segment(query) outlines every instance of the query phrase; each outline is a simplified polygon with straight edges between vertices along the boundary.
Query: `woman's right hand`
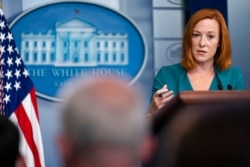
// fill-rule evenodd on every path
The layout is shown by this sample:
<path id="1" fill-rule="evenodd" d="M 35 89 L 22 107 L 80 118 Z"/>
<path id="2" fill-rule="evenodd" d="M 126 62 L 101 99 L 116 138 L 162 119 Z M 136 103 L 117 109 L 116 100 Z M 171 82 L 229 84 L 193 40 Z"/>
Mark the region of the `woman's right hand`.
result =
<path id="1" fill-rule="evenodd" d="M 152 102 L 151 102 L 149 110 L 149 114 L 152 114 L 157 111 L 162 107 L 171 99 L 174 97 L 173 91 L 172 90 L 168 90 L 167 85 L 163 85 L 163 87 L 155 92 L 152 98 Z"/>

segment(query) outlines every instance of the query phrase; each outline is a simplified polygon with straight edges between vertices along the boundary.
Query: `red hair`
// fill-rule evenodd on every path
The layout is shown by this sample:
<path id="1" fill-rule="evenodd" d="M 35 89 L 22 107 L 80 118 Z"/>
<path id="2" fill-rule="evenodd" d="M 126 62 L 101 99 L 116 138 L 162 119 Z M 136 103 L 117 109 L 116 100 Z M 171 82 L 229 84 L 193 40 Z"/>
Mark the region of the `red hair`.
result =
<path id="1" fill-rule="evenodd" d="M 229 35 L 226 23 L 223 16 L 218 10 L 214 9 L 202 9 L 193 14 L 188 22 L 184 32 L 183 42 L 181 63 L 183 67 L 187 69 L 191 69 L 195 67 L 196 63 L 192 55 L 192 36 L 195 25 L 200 21 L 204 19 L 214 19 L 218 22 L 219 26 L 219 45 L 217 49 L 216 53 L 214 57 L 214 64 L 219 70 L 223 70 L 229 68 L 232 62 L 232 55 L 231 44 Z"/>

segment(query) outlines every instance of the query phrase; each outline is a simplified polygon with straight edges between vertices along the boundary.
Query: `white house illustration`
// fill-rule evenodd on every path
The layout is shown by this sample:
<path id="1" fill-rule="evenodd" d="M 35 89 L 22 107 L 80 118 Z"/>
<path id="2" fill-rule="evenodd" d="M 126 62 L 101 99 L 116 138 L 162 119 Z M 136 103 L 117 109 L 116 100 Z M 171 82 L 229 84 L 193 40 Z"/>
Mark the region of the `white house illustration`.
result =
<path id="1" fill-rule="evenodd" d="M 128 35 L 124 33 L 104 33 L 96 29 L 96 27 L 79 19 L 75 18 L 63 24 L 56 23 L 55 28 L 55 32 L 49 30 L 46 34 L 38 33 L 39 34 L 31 33 L 21 33 L 21 54 L 26 65 L 43 65 L 66 66 L 84 66 L 113 65 L 127 65 L 129 60 L 128 59 Z"/>

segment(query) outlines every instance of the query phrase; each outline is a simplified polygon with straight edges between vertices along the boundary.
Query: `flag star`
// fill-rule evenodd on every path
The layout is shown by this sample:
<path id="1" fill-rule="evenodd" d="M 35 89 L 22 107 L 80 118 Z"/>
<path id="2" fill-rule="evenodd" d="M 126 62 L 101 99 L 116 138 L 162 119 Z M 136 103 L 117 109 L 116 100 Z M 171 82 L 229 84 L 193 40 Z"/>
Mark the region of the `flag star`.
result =
<path id="1" fill-rule="evenodd" d="M 17 46 L 16 48 L 15 46 L 15 50 L 18 55 L 19 53 Z"/>
<path id="2" fill-rule="evenodd" d="M 16 90 L 17 92 L 19 88 L 20 89 L 21 88 L 20 83 L 20 82 L 15 81 L 15 85 L 14 86 Z"/>
<path id="3" fill-rule="evenodd" d="M 11 79 L 9 78 L 14 77 L 12 75 L 12 71 L 11 70 L 7 70 L 6 74 L 4 75 L 7 76 L 8 79 Z"/>
<path id="4" fill-rule="evenodd" d="M 4 21 L 1 21 L 0 24 L 1 29 L 4 29 L 5 26 Z"/>
<path id="5" fill-rule="evenodd" d="M 5 95 L 4 99 L 2 100 L 7 104 L 9 101 L 10 103 L 10 95 Z"/>
<path id="6" fill-rule="evenodd" d="M 0 52 L 1 54 L 5 53 L 5 46 L 0 46 Z"/>
<path id="7" fill-rule="evenodd" d="M 4 62 L 4 58 L 2 58 L 0 62 L 0 65 L 4 65 L 5 63 Z"/>
<path id="8" fill-rule="evenodd" d="M 19 58 L 16 58 L 15 62 L 17 67 L 20 65 L 21 65 L 21 57 L 17 57 Z"/>
<path id="9" fill-rule="evenodd" d="M 29 75 L 27 70 L 25 68 L 23 74 L 25 77 L 28 77 Z"/>
<path id="10" fill-rule="evenodd" d="M 9 66 L 9 68 L 12 64 L 13 66 L 12 58 L 8 57 L 7 63 Z"/>
<path id="11" fill-rule="evenodd" d="M 13 75 L 15 75 L 17 79 L 21 76 L 20 71 L 21 70 L 16 69 L 15 74 Z"/>
<path id="12" fill-rule="evenodd" d="M 4 33 L 0 33 L 0 39 L 2 43 L 5 39 L 5 34 Z"/>
<path id="13" fill-rule="evenodd" d="M 9 82 L 8 81 L 4 87 L 7 91 L 7 92 L 12 89 L 11 87 L 11 83 Z"/>
<path id="14" fill-rule="evenodd" d="M 8 45 L 8 49 L 7 49 L 10 55 L 13 51 L 14 53 L 14 51 L 11 45 Z"/>
<path id="15" fill-rule="evenodd" d="M 11 33 L 9 31 L 7 37 L 9 40 L 9 41 L 13 40 L 13 37 Z"/>

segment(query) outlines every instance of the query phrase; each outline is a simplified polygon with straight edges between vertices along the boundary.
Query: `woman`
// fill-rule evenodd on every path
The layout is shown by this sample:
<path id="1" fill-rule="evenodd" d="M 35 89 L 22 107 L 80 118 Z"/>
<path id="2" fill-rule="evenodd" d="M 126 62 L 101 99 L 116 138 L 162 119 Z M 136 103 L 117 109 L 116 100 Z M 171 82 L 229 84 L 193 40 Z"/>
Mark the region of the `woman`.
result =
<path id="1" fill-rule="evenodd" d="M 226 23 L 221 13 L 214 9 L 201 9 L 192 16 L 188 22 L 184 32 L 182 51 L 182 58 L 180 63 L 168 66 L 165 66 L 161 68 L 155 78 L 152 91 L 152 101 L 150 105 L 149 113 L 152 114 L 160 108 L 175 95 L 182 91 L 210 90 L 240 90 L 244 89 L 244 78 L 242 72 L 237 68 L 231 66 L 232 60 L 231 44 Z"/>

